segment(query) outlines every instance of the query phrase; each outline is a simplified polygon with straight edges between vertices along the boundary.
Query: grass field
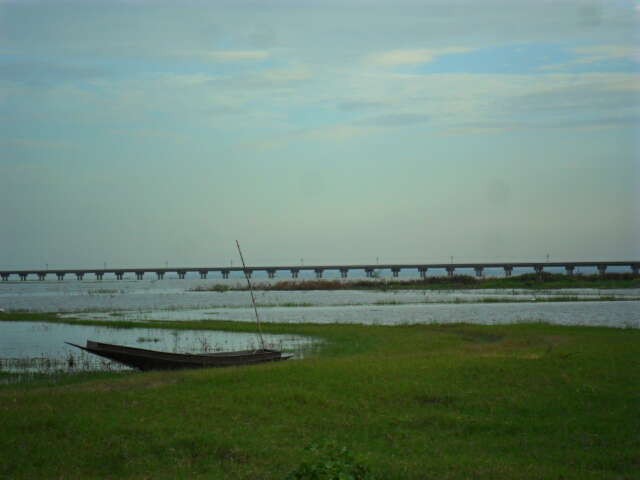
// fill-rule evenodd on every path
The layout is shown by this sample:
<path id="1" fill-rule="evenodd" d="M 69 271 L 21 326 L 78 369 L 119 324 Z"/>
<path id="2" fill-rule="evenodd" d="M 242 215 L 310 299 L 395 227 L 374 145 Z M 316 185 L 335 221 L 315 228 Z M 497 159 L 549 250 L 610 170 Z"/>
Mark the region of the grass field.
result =
<path id="1" fill-rule="evenodd" d="M 267 324 L 264 331 L 310 335 L 324 339 L 321 349 L 304 360 L 250 367 L 176 372 L 82 374 L 0 387 L 0 479 L 156 478 L 283 479 L 305 461 L 327 462 L 333 450 L 347 449 L 369 472 L 365 478 L 388 479 L 637 479 L 640 468 L 640 330 L 526 324 L 506 326 L 434 325 L 384 327 L 371 326 Z M 208 321 L 198 322 L 162 323 L 170 328 L 206 328 L 247 331 L 253 326 L 239 323 Z M 3 315 L 6 320 L 52 320 L 50 315 Z M 315 457 L 308 447 L 330 443 Z"/>

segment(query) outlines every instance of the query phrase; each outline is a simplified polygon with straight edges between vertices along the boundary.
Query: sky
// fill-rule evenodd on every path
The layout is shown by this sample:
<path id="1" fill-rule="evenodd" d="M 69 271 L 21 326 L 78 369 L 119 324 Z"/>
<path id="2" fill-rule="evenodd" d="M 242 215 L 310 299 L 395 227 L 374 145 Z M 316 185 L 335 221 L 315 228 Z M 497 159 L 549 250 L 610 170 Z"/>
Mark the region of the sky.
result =
<path id="1" fill-rule="evenodd" d="M 393 263 L 540 260 L 640 260 L 640 2 L 636 0 L 300 0 L 248 1 L 0 0 L 0 268 L 131 266 L 215 266 L 238 262 L 234 239 L 239 239 L 249 264 L 348 263 Z"/>

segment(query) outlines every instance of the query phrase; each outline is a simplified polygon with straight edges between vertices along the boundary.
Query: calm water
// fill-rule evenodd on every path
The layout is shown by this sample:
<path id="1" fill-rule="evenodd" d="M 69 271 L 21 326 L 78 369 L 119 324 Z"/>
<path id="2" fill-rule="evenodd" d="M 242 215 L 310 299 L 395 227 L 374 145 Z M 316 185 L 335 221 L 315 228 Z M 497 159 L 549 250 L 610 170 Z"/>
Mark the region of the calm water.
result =
<path id="1" fill-rule="evenodd" d="M 19 371 L 35 371 L 68 370 L 70 358 L 74 369 L 86 370 L 103 369 L 123 369 L 116 364 L 67 345 L 63 342 L 68 342 L 84 345 L 87 339 L 103 342 L 177 353 L 225 351 L 255 348 L 260 344 L 255 334 L 231 332 L 141 328 L 127 329 L 57 324 L 42 322 L 0 322 L 0 370 Z M 314 339 L 297 335 L 277 335 L 263 334 L 266 346 L 300 355 L 303 349 L 315 343 Z"/>
<path id="2" fill-rule="evenodd" d="M 520 322 L 546 322 L 555 324 L 604 326 L 622 328 L 640 328 L 640 289 L 609 290 L 568 289 L 547 291 L 514 290 L 380 291 L 343 290 L 339 291 L 255 292 L 263 322 L 361 323 L 382 325 L 462 322 L 484 324 L 502 324 Z M 105 320 L 183 320 L 218 319 L 254 322 L 254 317 L 247 291 L 195 292 L 189 291 L 197 286 L 217 284 L 238 285 L 241 279 L 186 279 L 154 280 L 54 281 L 0 282 L 0 310 L 8 311 L 56 312 L 63 316 Z M 88 339 L 166 351 L 189 352 L 253 348 L 258 343 L 253 334 L 140 328 L 128 329 L 50 324 L 38 322 L 0 322 L 0 359 L 5 370 L 67 369 L 71 355 L 75 368 L 90 369 L 119 368 L 66 345 L 65 341 L 82 344 Z M 265 335 L 268 345 L 283 350 L 297 352 L 313 343 L 314 339 L 291 335 Z M 545 302 L 546 299 L 562 299 L 569 296 L 593 300 L 586 302 L 564 301 Z M 597 301 L 601 296 L 614 297 L 620 301 Z M 486 299 L 497 299 L 504 303 L 481 303 Z"/>
<path id="3" fill-rule="evenodd" d="M 313 322 L 324 323 L 341 322 L 375 324 L 432 323 L 466 322 L 487 324 L 535 321 L 574 325 L 596 325 L 640 328 L 640 289 L 605 290 L 581 289 L 542 291 L 518 290 L 382 291 L 343 290 L 339 291 L 294 291 L 290 292 L 256 291 L 256 299 L 260 306 L 261 318 L 268 322 Z M 54 281 L 0 282 L 0 310 L 17 311 L 56 312 L 82 318 L 146 320 L 150 319 L 167 320 L 216 319 L 253 321 L 249 295 L 246 291 L 208 292 L 194 292 L 189 290 L 199 286 L 216 284 L 239 285 L 242 279 L 181 279 L 152 280 Z M 625 301 L 545 302 L 540 300 L 550 299 L 561 300 L 567 297 L 596 300 L 603 296 L 612 297 Z M 487 299 L 496 299 L 506 303 L 481 303 Z"/>
<path id="4" fill-rule="evenodd" d="M 356 323 L 374 325 L 423 324 L 438 323 L 476 323 L 489 325 L 528 322 L 542 322 L 564 325 L 604 326 L 622 328 L 640 328 L 640 301 L 604 302 L 499 303 L 495 304 L 472 303 L 452 304 L 416 304 L 408 303 L 392 305 L 366 305 L 283 307 L 261 308 L 260 317 L 263 322 L 302 323 Z M 220 319 L 253 322 L 255 318 L 252 308 L 219 308 L 209 309 L 130 311 L 119 312 L 115 315 L 100 312 L 90 313 L 70 314 L 69 317 L 106 320 L 110 319 L 145 320 L 179 320 Z"/>

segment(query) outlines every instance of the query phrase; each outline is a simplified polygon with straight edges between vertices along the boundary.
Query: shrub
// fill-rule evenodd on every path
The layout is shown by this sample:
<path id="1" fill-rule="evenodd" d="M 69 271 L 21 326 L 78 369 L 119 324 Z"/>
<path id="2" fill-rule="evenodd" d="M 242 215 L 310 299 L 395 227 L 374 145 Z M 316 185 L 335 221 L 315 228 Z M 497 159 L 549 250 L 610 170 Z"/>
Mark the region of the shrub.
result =
<path id="1" fill-rule="evenodd" d="M 374 480 L 373 475 L 365 464 L 350 453 L 346 447 L 336 445 L 333 441 L 325 444 L 308 446 L 306 450 L 310 452 L 310 460 L 302 462 L 297 469 L 288 475 L 284 480 Z"/>

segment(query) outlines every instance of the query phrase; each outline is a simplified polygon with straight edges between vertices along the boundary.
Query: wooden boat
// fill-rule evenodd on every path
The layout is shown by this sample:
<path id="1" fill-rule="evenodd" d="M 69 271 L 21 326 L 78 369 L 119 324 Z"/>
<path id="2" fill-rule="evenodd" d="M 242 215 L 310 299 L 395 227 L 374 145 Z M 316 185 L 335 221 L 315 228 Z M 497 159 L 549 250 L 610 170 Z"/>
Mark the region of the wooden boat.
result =
<path id="1" fill-rule="evenodd" d="M 255 314 L 259 340 L 261 345 L 261 349 L 227 352 L 192 354 L 182 354 L 149 350 L 97 342 L 88 340 L 85 347 L 67 342 L 65 343 L 89 352 L 118 362 L 128 366 L 142 370 L 160 370 L 202 368 L 249 365 L 266 362 L 286 360 L 293 356 L 276 350 L 266 349 L 262 335 L 260 321 L 251 282 L 238 240 L 236 244 L 241 260 L 246 281 L 249 288 L 252 303 Z"/>
<path id="2" fill-rule="evenodd" d="M 157 351 L 98 342 L 87 340 L 86 347 L 67 342 L 65 343 L 97 355 L 113 360 L 130 367 L 142 370 L 168 370 L 249 365 L 267 362 L 286 360 L 293 356 L 289 354 L 284 354 L 279 351 L 267 349 L 248 350 L 228 352 L 193 354 L 185 354 Z"/>

